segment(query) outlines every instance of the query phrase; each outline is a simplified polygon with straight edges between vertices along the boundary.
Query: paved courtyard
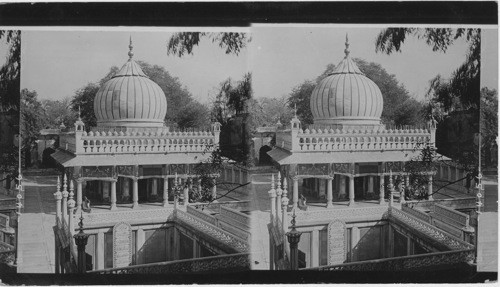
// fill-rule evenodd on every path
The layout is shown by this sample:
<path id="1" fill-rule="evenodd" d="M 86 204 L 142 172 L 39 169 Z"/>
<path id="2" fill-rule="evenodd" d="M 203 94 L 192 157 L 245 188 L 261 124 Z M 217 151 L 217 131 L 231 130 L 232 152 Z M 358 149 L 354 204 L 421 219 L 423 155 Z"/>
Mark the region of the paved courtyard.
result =
<path id="1" fill-rule="evenodd" d="M 25 192 L 24 211 L 20 218 L 19 231 L 19 250 L 18 273 L 55 273 L 55 255 L 54 236 L 52 227 L 55 223 L 55 202 L 53 194 L 56 188 L 56 177 L 52 176 L 36 176 L 32 177 L 26 177 L 24 182 Z"/>

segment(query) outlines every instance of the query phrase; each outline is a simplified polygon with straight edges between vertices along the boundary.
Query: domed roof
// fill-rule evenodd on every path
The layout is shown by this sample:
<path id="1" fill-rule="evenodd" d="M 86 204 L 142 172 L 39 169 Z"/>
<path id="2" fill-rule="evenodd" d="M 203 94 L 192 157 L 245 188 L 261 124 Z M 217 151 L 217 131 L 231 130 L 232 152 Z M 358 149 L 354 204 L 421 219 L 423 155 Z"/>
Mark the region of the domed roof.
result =
<path id="1" fill-rule="evenodd" d="M 156 127 L 163 126 L 164 120 L 167 110 L 167 103 L 165 95 L 161 88 L 154 82 L 147 77 L 138 64 L 133 60 L 132 41 L 130 41 L 129 50 L 129 59 L 117 73 L 108 81 L 101 86 L 94 99 L 94 110 L 97 120 L 98 126 L 149 127 Z"/>
<path id="2" fill-rule="evenodd" d="M 335 70 L 331 73 L 316 86 L 311 95 L 310 102 L 311 111 L 314 118 L 314 123 L 327 125 L 338 124 L 371 125 L 379 125 L 383 106 L 383 98 L 380 90 L 377 85 L 363 74 L 349 55 L 349 43 L 346 35 L 346 46 L 344 59 L 336 66 Z"/>

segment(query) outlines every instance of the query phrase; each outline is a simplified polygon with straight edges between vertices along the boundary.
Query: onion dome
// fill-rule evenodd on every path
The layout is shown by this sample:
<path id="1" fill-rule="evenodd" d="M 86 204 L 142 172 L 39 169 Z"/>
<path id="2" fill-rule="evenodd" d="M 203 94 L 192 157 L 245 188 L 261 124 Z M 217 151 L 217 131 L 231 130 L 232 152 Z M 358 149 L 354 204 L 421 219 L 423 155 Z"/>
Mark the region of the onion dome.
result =
<path id="1" fill-rule="evenodd" d="M 331 73 L 316 86 L 311 95 L 310 102 L 311 111 L 314 118 L 314 123 L 322 125 L 362 125 L 366 126 L 375 125 L 380 125 L 380 117 L 382 113 L 383 105 L 383 98 L 380 90 L 376 84 L 362 73 L 350 56 L 348 39 L 346 34 L 346 46 L 344 59 L 337 65 L 335 70 Z"/>
<path id="2" fill-rule="evenodd" d="M 97 120 L 98 126 L 128 127 L 162 127 L 167 110 L 167 104 L 165 95 L 161 88 L 146 75 L 137 63 L 133 60 L 132 43 L 130 38 L 129 53 L 129 59 L 118 72 L 108 81 L 101 86 L 94 99 L 94 110 Z"/>

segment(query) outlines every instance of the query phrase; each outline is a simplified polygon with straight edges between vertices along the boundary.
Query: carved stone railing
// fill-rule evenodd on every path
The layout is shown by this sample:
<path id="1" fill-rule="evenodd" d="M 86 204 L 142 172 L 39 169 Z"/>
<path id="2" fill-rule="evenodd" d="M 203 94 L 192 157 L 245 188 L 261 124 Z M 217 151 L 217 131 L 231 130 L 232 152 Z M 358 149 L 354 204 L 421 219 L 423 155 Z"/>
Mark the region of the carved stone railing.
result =
<path id="1" fill-rule="evenodd" d="M 293 151 L 303 151 L 307 152 L 316 151 L 343 151 L 358 150 L 378 151 L 382 150 L 386 151 L 391 150 L 414 150 L 420 148 L 426 143 L 431 142 L 431 132 L 425 129 L 369 130 L 364 130 L 360 131 L 354 130 L 341 130 L 325 129 L 311 130 L 307 129 L 305 130 L 299 130 L 297 135 L 298 139 L 298 146 L 293 146 Z"/>
<path id="2" fill-rule="evenodd" d="M 315 271 L 404 271 L 420 269 L 428 270 L 428 268 L 433 266 L 448 265 L 460 263 L 471 263 L 474 259 L 474 250 L 470 249 L 465 250 L 461 250 L 440 252 L 406 256 L 401 257 L 380 259 L 356 262 L 334 265 L 309 268 L 305 268 L 300 270 Z"/>
<path id="3" fill-rule="evenodd" d="M 411 233 L 416 233 L 417 235 L 425 237 L 437 243 L 445 249 L 450 250 L 464 250 L 473 249 L 473 245 L 470 244 L 438 228 L 411 215 L 396 208 L 389 208 L 389 214 L 388 219 L 396 224 L 406 226 L 413 232 Z"/>
<path id="4" fill-rule="evenodd" d="M 123 221 L 128 222 L 132 224 L 143 224 L 164 223 L 168 218 L 172 216 L 174 208 L 165 208 L 161 207 L 156 209 L 147 209 L 131 210 L 107 212 L 100 212 L 84 213 L 83 216 L 84 220 L 83 221 L 85 228 L 90 228 L 102 226 L 113 226 L 118 223 Z"/>
<path id="5" fill-rule="evenodd" d="M 0 210 L 15 210 L 17 209 L 16 205 L 17 201 L 15 197 L 11 198 L 8 198 L 0 199 Z"/>
<path id="6" fill-rule="evenodd" d="M 155 131 L 145 131 L 139 130 L 135 131 L 101 130 L 86 132 L 77 132 L 76 149 L 76 154 L 109 154 L 144 153 L 201 152 L 207 151 L 208 147 L 218 143 L 217 135 L 211 131 L 170 132 L 166 129 L 160 129 Z"/>
<path id="7" fill-rule="evenodd" d="M 426 213 L 418 209 L 409 207 L 408 205 L 404 204 L 403 204 L 401 208 L 402 211 L 410 214 L 421 220 L 425 221 L 423 222 L 431 223 L 431 217 Z"/>
<path id="8" fill-rule="evenodd" d="M 175 221 L 186 225 L 198 231 L 207 236 L 209 236 L 218 241 L 230 247 L 236 251 L 242 253 L 249 252 L 250 248 L 249 243 L 218 227 L 195 217 L 192 215 L 177 209 L 175 212 L 173 217 Z"/>
<path id="9" fill-rule="evenodd" d="M 354 208 L 334 209 L 327 209 L 306 211 L 298 210 L 296 212 L 296 216 L 297 224 L 302 224 L 302 223 L 311 221 L 328 223 L 332 221 L 332 219 L 337 219 L 346 221 L 361 220 L 379 220 L 384 218 L 387 213 L 388 207 L 386 206 L 375 206 L 373 207 Z M 289 213 L 287 217 L 291 219 L 292 213 Z"/>
<path id="10" fill-rule="evenodd" d="M 240 253 L 238 254 L 234 254 L 183 260 L 178 260 L 174 262 L 166 262 L 146 264 L 130 266 L 125 267 L 91 271 L 86 273 L 109 274 L 148 274 L 187 273 L 226 272 L 245 271 L 250 270 L 250 253 Z"/>
<path id="11" fill-rule="evenodd" d="M 8 244 L 3 242 L 0 242 L 0 264 L 4 264 L 13 265 L 15 262 L 15 255 L 16 251 L 14 247 L 14 246 Z"/>
<path id="12" fill-rule="evenodd" d="M 459 225 L 463 227 L 469 226 L 469 215 L 463 213 L 447 207 L 439 204 L 435 204 L 433 212 L 437 219 L 444 220 L 448 222 L 450 221 L 446 219 L 448 219 L 452 220 L 454 225 Z"/>
<path id="13" fill-rule="evenodd" d="M 245 214 L 233 209 L 223 206 L 221 206 L 220 214 L 219 219 L 226 221 L 228 221 L 224 219 L 230 219 L 232 223 L 233 223 L 237 226 L 242 229 L 250 229 L 251 223 L 251 218 L 249 215 Z"/>
<path id="14" fill-rule="evenodd" d="M 209 210 L 214 213 L 220 213 L 221 207 L 222 206 L 226 206 L 226 207 L 238 210 L 246 210 L 250 208 L 251 206 L 251 201 L 227 201 L 223 202 L 218 202 L 204 203 L 200 203 L 196 204 L 197 207 Z"/>
<path id="15" fill-rule="evenodd" d="M 187 210 L 186 208 L 187 213 L 192 215 L 213 225 L 217 226 L 217 218 L 213 216 L 212 215 L 202 211 L 201 208 L 196 208 L 192 206 L 187 206 Z"/>
<path id="16" fill-rule="evenodd" d="M 414 207 L 426 208 L 430 209 L 433 205 L 438 204 L 455 209 L 476 209 L 476 198 L 472 196 L 467 198 L 461 198 L 439 199 L 435 199 L 431 201 L 424 200 L 418 201 L 419 200 L 411 201 L 407 201 L 407 204 L 411 205 Z"/>
<path id="17" fill-rule="evenodd" d="M 58 238 L 62 248 L 69 252 L 67 259 L 69 259 L 62 264 L 66 267 L 66 272 L 73 273 L 77 273 L 77 253 L 76 246 L 74 242 L 74 239 L 66 223 L 58 218 L 56 219 L 57 224 L 54 227 L 55 236 Z"/>
<path id="18" fill-rule="evenodd" d="M 69 133 L 61 133 L 59 136 L 59 146 L 60 148 L 74 153 L 75 151 L 76 153 L 76 142 L 75 133 L 73 132 Z"/>

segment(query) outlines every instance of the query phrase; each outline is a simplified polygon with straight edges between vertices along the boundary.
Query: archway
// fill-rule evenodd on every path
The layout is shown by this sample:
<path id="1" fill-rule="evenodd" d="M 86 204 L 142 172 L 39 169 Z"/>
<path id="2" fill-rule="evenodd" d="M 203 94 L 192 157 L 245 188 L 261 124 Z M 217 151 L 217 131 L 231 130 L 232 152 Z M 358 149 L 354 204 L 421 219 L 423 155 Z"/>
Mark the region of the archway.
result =
<path id="1" fill-rule="evenodd" d="M 51 147 L 49 147 L 45 149 L 42 154 L 42 167 L 47 168 L 53 168 L 57 167 L 57 162 L 50 156 L 56 151 Z"/>
<path id="2" fill-rule="evenodd" d="M 265 145 L 259 149 L 259 165 L 272 165 L 272 158 L 266 153 L 272 150 L 271 146 Z"/>

